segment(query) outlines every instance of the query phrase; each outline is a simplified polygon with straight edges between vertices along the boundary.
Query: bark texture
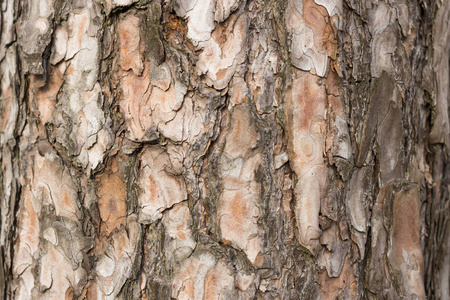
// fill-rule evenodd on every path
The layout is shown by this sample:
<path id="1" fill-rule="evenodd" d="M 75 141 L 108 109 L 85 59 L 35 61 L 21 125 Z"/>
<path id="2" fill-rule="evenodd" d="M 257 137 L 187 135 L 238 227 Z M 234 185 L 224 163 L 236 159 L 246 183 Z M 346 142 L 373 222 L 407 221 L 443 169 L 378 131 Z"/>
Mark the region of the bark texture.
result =
<path id="1" fill-rule="evenodd" d="M 450 2 L 437 0 L 152 0 L 2 0 L 0 14 L 0 187 L 0 299 L 444 299 L 450 299 L 450 241 L 449 237 L 450 141 Z"/>

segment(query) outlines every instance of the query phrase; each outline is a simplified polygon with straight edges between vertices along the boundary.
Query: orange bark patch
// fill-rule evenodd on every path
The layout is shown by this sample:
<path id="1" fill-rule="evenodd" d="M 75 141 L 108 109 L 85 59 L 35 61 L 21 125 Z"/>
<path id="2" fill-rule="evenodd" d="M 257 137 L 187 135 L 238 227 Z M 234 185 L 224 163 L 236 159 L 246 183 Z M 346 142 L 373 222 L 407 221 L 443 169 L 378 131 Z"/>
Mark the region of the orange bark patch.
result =
<path id="1" fill-rule="evenodd" d="M 298 176 L 303 176 L 305 172 L 314 166 L 323 163 L 323 149 L 325 145 L 325 140 L 326 124 L 325 120 L 326 114 L 326 99 L 325 86 L 319 84 L 317 77 L 311 74 L 298 71 L 297 74 L 301 76 L 294 79 L 291 96 L 288 100 L 286 112 L 286 116 L 288 125 L 289 144 L 289 153 L 294 170 Z"/>
<path id="2" fill-rule="evenodd" d="M 68 22 L 69 24 L 69 35 L 68 48 L 67 58 L 72 58 L 81 47 L 83 40 L 82 40 L 84 35 L 88 30 L 90 20 L 89 11 L 86 9 L 80 13 L 70 14 Z"/>
<path id="3" fill-rule="evenodd" d="M 258 201 L 259 193 L 259 184 L 252 182 L 247 189 L 231 190 L 225 190 L 222 194 L 218 210 L 222 241 L 230 243 L 244 251 L 251 262 L 255 264 L 257 257 L 261 250 L 261 240 L 258 234 L 258 227 L 257 220 L 259 217 L 259 210 L 255 202 Z M 224 184 L 231 184 L 226 182 Z"/>
<path id="4" fill-rule="evenodd" d="M 122 67 L 125 71 L 132 69 L 135 75 L 140 75 L 144 68 L 139 48 L 140 38 L 139 31 L 140 33 L 139 18 L 134 15 L 127 15 L 119 24 L 118 29 L 120 41 L 120 63 Z"/>
<path id="5" fill-rule="evenodd" d="M 318 5 L 312 0 L 304 0 L 303 3 L 303 9 L 304 19 L 307 25 L 313 29 L 314 33 L 314 44 L 321 50 L 325 48 L 324 45 L 325 33 L 327 24 L 326 22 L 328 14 L 327 10 L 322 6 Z"/>
<path id="6" fill-rule="evenodd" d="M 181 18 L 176 15 L 172 13 L 167 15 L 165 22 L 163 24 L 163 35 L 164 39 L 168 41 L 172 40 L 176 38 L 180 40 L 180 41 L 184 41 L 188 31 L 187 24 Z M 189 42 L 190 46 L 192 46 L 193 45 Z"/>
<path id="7" fill-rule="evenodd" d="M 205 278 L 204 295 L 203 299 L 208 300 L 216 300 L 223 299 L 222 293 L 225 288 L 234 289 L 234 278 L 231 276 L 232 272 L 230 268 L 221 260 L 216 263 L 216 264 L 212 269 L 208 271 Z"/>
<path id="8" fill-rule="evenodd" d="M 415 250 L 420 250 L 419 241 L 419 196 L 416 188 L 412 188 L 409 192 L 402 191 L 397 194 L 394 201 L 393 232 L 392 231 L 393 253 L 394 263 L 400 265 L 403 261 L 403 255 L 402 250 L 410 251 Z"/>
<path id="9" fill-rule="evenodd" d="M 230 94 L 230 103 L 234 106 L 248 101 L 248 95 L 249 91 L 246 82 L 241 78 L 234 77 L 233 82 L 231 86 L 229 94 Z"/>
<path id="10" fill-rule="evenodd" d="M 105 231 L 109 234 L 114 230 L 119 228 L 123 224 L 125 223 L 126 211 L 126 185 L 123 177 L 116 173 L 105 173 L 99 178 L 98 191 L 99 198 L 98 203 L 101 218 L 105 222 L 106 226 Z"/>
<path id="11" fill-rule="evenodd" d="M 141 190 L 139 197 L 140 213 L 140 221 L 145 222 L 154 221 L 162 217 L 161 213 L 166 208 L 187 199 L 187 195 L 184 180 L 165 171 L 170 168 L 171 164 L 169 157 L 163 148 L 155 147 L 149 147 L 142 151 L 140 177 L 139 182 Z"/>
<path id="12" fill-rule="evenodd" d="M 243 230 L 242 225 L 243 225 L 241 220 L 247 217 L 248 213 L 248 208 L 247 204 L 243 198 L 242 192 L 238 192 L 230 201 L 230 213 L 233 217 L 233 220 L 235 220 L 235 226 L 233 226 L 236 230 L 238 233 L 242 228 Z"/>
<path id="13" fill-rule="evenodd" d="M 66 290 L 65 297 L 66 300 L 70 300 L 74 299 L 75 296 L 74 291 L 72 287 L 70 287 L 70 288 Z"/>
<path id="14" fill-rule="evenodd" d="M 296 116 L 297 127 L 293 130 L 296 130 L 308 132 L 312 121 L 317 116 L 324 116 L 326 108 L 325 104 L 326 102 L 326 98 L 324 86 L 317 84 L 317 76 L 306 74 L 294 80 L 292 94 L 294 105 L 294 113 Z"/>
<path id="15" fill-rule="evenodd" d="M 164 91 L 158 88 L 154 88 L 152 91 L 151 97 L 150 98 L 152 110 L 158 107 L 163 113 L 169 113 L 176 109 L 176 99 L 174 85 L 172 84 L 168 90 Z M 162 118 L 163 120 L 163 116 L 161 116 Z"/>
<path id="16" fill-rule="evenodd" d="M 68 191 L 64 191 L 63 193 L 62 202 L 61 200 L 62 207 L 71 207 L 73 200 L 67 192 Z"/>
<path id="17" fill-rule="evenodd" d="M 85 299 L 97 299 L 97 293 L 98 289 L 97 285 L 95 281 L 88 281 L 87 285 L 84 288 L 81 294 L 80 298 L 84 300 Z"/>
<path id="18" fill-rule="evenodd" d="M 29 249 L 37 249 L 38 243 L 38 239 L 40 226 L 37 213 L 35 211 L 33 206 L 31 192 L 30 194 L 26 194 L 31 197 L 26 197 L 25 202 L 25 206 L 23 210 L 22 208 L 21 214 L 21 218 L 20 223 L 21 227 L 24 231 L 24 234 L 20 234 L 21 240 L 25 245 Z"/>
<path id="19" fill-rule="evenodd" d="M 177 236 L 180 240 L 184 240 L 186 239 L 186 235 L 184 231 L 185 230 L 183 224 L 181 224 L 177 226 Z"/>
<path id="20" fill-rule="evenodd" d="M 389 260 L 393 268 L 401 273 L 405 293 L 408 298 L 416 295 L 421 299 L 426 299 L 423 281 L 423 256 L 419 241 L 420 221 L 420 203 L 419 188 L 416 186 L 412 186 L 407 190 L 402 190 L 395 195 L 393 206 L 393 224 L 391 242 L 392 240 L 392 251 L 389 256 Z"/>
<path id="21" fill-rule="evenodd" d="M 318 280 L 320 288 L 321 299 L 357 299 L 358 292 L 358 288 L 357 281 L 353 273 L 353 270 L 350 262 L 348 258 L 345 258 L 345 262 L 343 268 L 339 277 L 335 278 L 330 278 L 325 270 L 318 276 Z"/>
<path id="22" fill-rule="evenodd" d="M 37 105 L 40 115 L 41 123 L 44 124 L 51 118 L 53 111 L 55 107 L 57 95 L 63 83 L 63 75 L 57 67 L 51 66 L 50 68 L 48 81 L 45 86 L 41 88 L 36 91 L 37 101 Z"/>
<path id="23" fill-rule="evenodd" d="M 224 78 L 226 74 L 228 69 L 227 68 L 223 68 L 219 70 L 216 74 L 216 78 L 219 80 Z"/>
<path id="24" fill-rule="evenodd" d="M 226 146 L 224 150 L 228 155 L 235 157 L 244 156 L 247 152 L 256 147 L 257 143 L 258 135 L 253 122 L 251 122 L 251 113 L 249 107 L 246 105 L 238 105 L 234 107 L 230 124 L 232 124 L 232 129 L 226 139 Z"/>
<path id="25" fill-rule="evenodd" d="M 9 88 L 3 92 L 3 102 L 5 106 L 2 109 L 1 117 L 0 130 L 3 132 L 7 131 L 7 124 L 10 122 L 11 114 L 12 103 L 11 98 L 11 89 Z M 10 128 L 8 129 L 12 128 L 13 124 L 14 123 L 10 123 Z"/>
<path id="26" fill-rule="evenodd" d="M 203 51 L 200 53 L 197 65 L 197 71 L 201 74 L 206 74 L 210 82 L 207 84 L 213 86 L 217 89 L 222 89 L 226 87 L 235 71 L 238 63 L 245 57 L 244 48 L 243 44 L 246 38 L 247 30 L 247 21 L 245 15 L 234 14 L 226 22 L 226 27 L 216 24 L 210 40 L 202 44 Z"/>
<path id="27" fill-rule="evenodd" d="M 208 270 L 213 266 L 214 262 L 214 257 L 209 253 L 207 254 L 199 255 L 199 257 L 191 257 L 184 261 L 180 267 L 180 268 L 175 274 L 172 286 L 172 297 L 179 299 L 195 299 L 196 288 L 203 288 L 205 274 L 203 272 L 199 272 L 199 269 L 204 269 Z M 195 283 L 198 282 L 197 287 L 196 287 Z"/>
<path id="28" fill-rule="evenodd" d="M 152 175 L 148 176 L 145 187 L 147 192 L 150 199 L 161 198 L 163 197 L 160 189 L 157 183 Z"/>
<path id="29" fill-rule="evenodd" d="M 119 71 L 123 75 L 120 79 L 123 92 L 123 97 L 120 102 L 120 106 L 124 114 L 126 123 L 130 136 L 129 138 L 135 141 L 144 141 L 152 137 L 155 133 L 157 127 L 161 124 L 163 125 L 175 118 L 177 110 L 181 107 L 183 100 L 182 94 L 176 94 L 175 84 L 170 84 L 170 79 L 158 80 L 151 82 L 150 77 L 150 62 L 145 61 L 145 71 L 142 76 L 137 76 L 131 72 Z M 182 130 L 182 128 L 177 128 L 177 130 Z"/>
<path id="30" fill-rule="evenodd" d="M 124 114 L 126 123 L 131 135 L 131 138 L 137 141 L 143 138 L 147 129 L 151 127 L 150 106 L 148 99 L 151 91 L 149 75 L 149 72 L 144 72 L 143 76 L 138 77 L 131 72 L 124 72 L 121 82 L 123 93 L 123 97 L 120 103 L 120 106 Z M 146 62 L 146 68 L 150 65 Z"/>
<path id="31" fill-rule="evenodd" d="M 221 277 L 219 273 L 218 275 L 214 270 L 210 270 L 207 274 L 206 278 L 205 279 L 205 292 L 204 299 L 216 299 L 218 298 L 217 291 L 219 287 L 219 281 Z"/>
<path id="32" fill-rule="evenodd" d="M 420 210 L 419 187 L 413 186 L 406 190 L 402 190 L 395 195 L 393 206 L 393 224 L 391 242 L 392 240 L 392 251 L 389 256 L 389 260 L 393 268 L 402 275 L 405 294 L 409 297 L 415 294 L 421 299 L 425 299 L 425 289 L 423 283 L 423 257 L 419 241 L 420 221 Z"/>
<path id="33" fill-rule="evenodd" d="M 146 199 L 147 201 L 144 207 L 144 210 L 146 210 L 145 208 L 158 210 L 166 206 L 166 202 L 165 201 L 163 192 L 161 189 L 160 185 L 155 179 L 153 175 L 149 174 L 148 174 L 147 178 L 144 182 L 144 184 L 142 188 L 145 189 L 146 195 Z"/>
<path id="34" fill-rule="evenodd" d="M 34 173 L 29 175 L 32 178 L 33 194 L 42 196 L 42 204 L 51 204 L 55 206 L 55 211 L 57 215 L 67 217 L 75 221 L 79 221 L 77 215 L 79 211 L 77 203 L 77 192 L 71 177 L 58 157 L 51 146 L 47 145 L 48 151 L 42 157 L 37 150 L 34 156 Z"/>
<path id="35" fill-rule="evenodd" d="M 249 230 L 252 231 L 252 228 L 249 228 L 248 223 L 251 222 L 251 215 L 249 211 L 246 201 L 250 199 L 242 197 L 244 196 L 242 191 L 238 191 L 234 196 L 229 199 L 223 199 L 228 203 L 224 203 L 223 209 L 221 209 L 221 213 L 225 215 L 221 220 L 221 227 L 223 231 L 224 241 L 229 242 L 238 239 L 241 244 L 245 245 L 248 236 L 246 235 L 250 235 Z"/>
<path id="36" fill-rule="evenodd" d="M 322 44 L 323 42 L 324 47 L 327 51 L 328 56 L 332 59 L 336 61 L 337 51 L 338 51 L 337 46 L 337 42 L 336 38 L 335 33 L 337 30 L 334 25 L 327 24 L 324 30 Z"/>

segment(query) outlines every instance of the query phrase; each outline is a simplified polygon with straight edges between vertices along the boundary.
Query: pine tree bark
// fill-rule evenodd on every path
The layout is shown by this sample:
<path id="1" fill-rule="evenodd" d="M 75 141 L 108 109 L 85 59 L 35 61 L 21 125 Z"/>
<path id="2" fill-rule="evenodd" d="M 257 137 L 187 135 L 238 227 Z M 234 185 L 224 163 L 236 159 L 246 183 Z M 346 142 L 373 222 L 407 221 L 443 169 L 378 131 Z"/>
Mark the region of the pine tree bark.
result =
<path id="1" fill-rule="evenodd" d="M 0 299 L 450 299 L 449 151 L 450 47 L 450 3 L 437 0 L 286 0 L 76 0 L 2 0 L 0 15 L 0 179 Z"/>

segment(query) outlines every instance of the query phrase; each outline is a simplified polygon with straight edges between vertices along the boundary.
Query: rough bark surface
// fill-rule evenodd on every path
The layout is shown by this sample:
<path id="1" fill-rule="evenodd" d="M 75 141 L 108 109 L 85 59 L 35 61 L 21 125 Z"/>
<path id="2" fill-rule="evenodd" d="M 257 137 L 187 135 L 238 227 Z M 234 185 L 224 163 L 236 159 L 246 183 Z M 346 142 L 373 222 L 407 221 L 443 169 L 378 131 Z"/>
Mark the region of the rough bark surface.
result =
<path id="1" fill-rule="evenodd" d="M 2 0 L 0 14 L 0 200 L 0 299 L 436 299 L 450 299 L 450 226 L 449 221 L 450 155 L 450 2 L 437 0 L 247 0 Z"/>

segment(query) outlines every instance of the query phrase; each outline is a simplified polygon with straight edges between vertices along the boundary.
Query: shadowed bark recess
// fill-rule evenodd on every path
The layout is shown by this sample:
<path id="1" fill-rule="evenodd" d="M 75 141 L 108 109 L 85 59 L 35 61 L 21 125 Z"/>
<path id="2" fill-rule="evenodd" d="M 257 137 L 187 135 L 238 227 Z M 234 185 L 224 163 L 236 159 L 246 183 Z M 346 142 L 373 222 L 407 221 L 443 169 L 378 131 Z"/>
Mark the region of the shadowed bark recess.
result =
<path id="1" fill-rule="evenodd" d="M 1 0 L 0 17 L 0 299 L 450 299 L 450 161 L 450 3 L 438 0 L 285 0 Z"/>

